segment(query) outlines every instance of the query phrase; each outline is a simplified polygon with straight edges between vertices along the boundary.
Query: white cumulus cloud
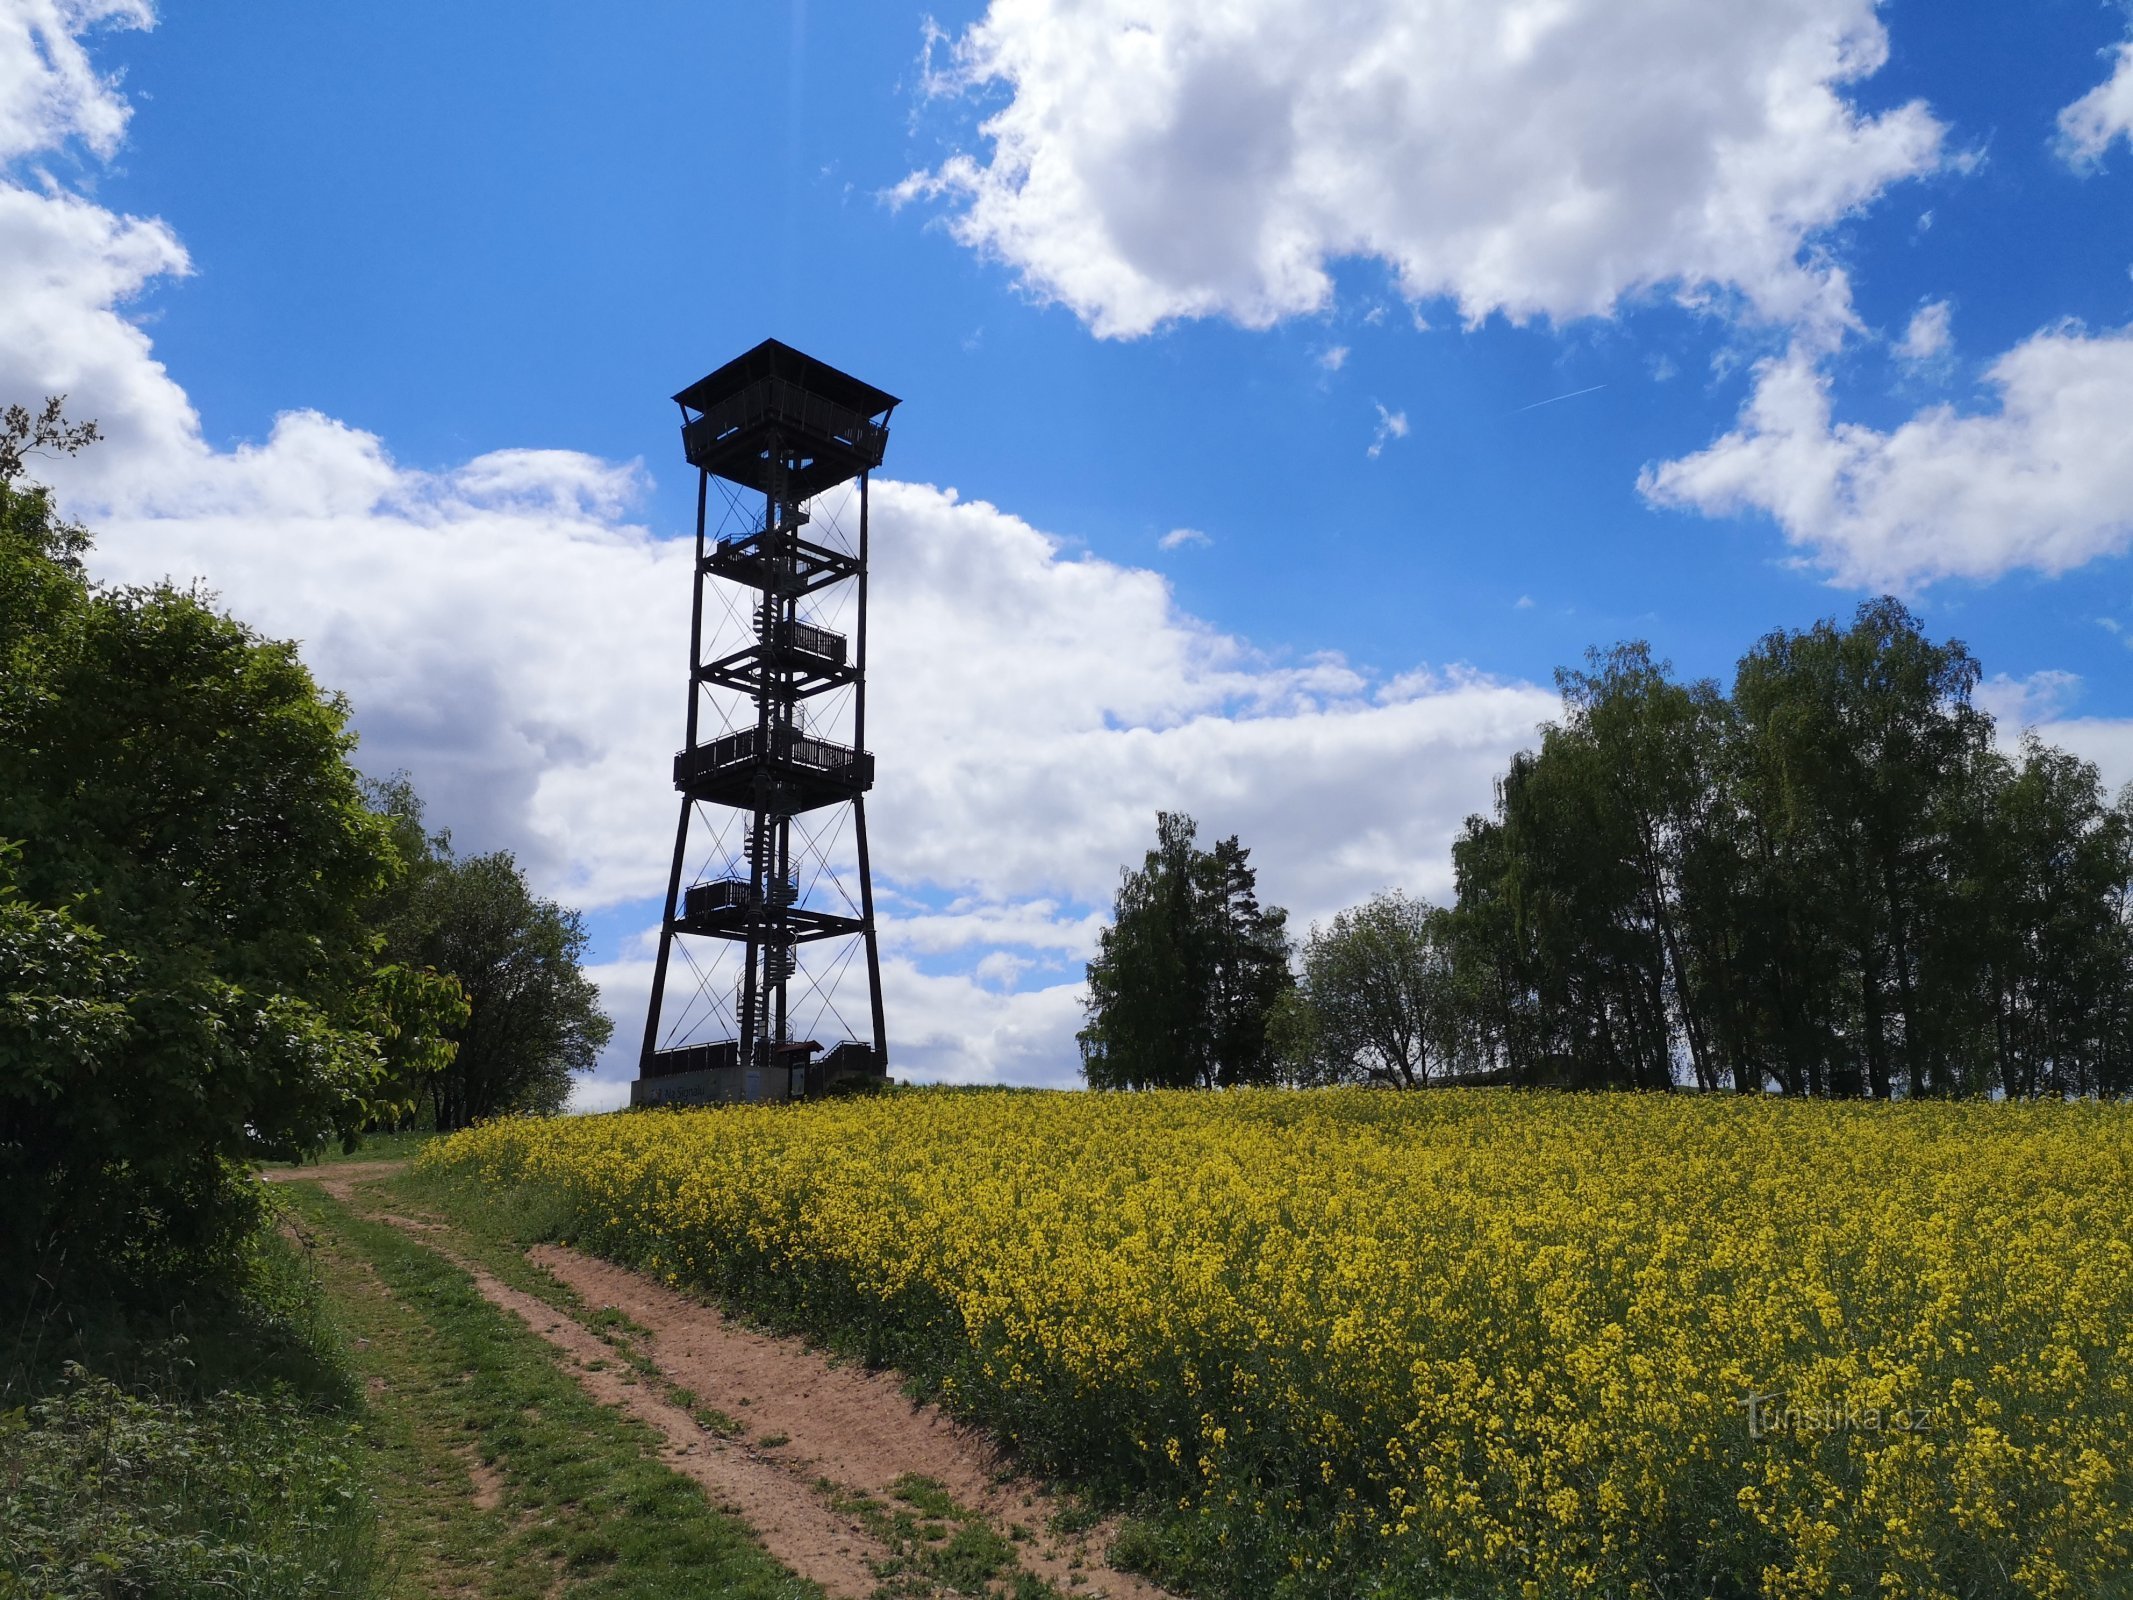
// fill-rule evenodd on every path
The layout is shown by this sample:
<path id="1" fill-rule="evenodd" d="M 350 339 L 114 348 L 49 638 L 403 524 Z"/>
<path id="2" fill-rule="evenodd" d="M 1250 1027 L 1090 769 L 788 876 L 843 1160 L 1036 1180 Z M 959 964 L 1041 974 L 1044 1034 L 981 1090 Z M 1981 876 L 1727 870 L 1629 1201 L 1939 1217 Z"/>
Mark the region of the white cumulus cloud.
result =
<path id="1" fill-rule="evenodd" d="M 1952 306 L 1943 300 L 1923 305 L 1913 316 L 1895 350 L 1897 357 L 1908 364 L 1921 365 L 1933 362 L 1950 350 L 1952 343 Z"/>
<path id="2" fill-rule="evenodd" d="M 1889 432 L 1834 419 L 1828 376 L 1812 352 L 1799 349 L 1762 363 L 1736 428 L 1699 453 L 1645 470 L 1639 485 L 1650 501 L 1718 516 L 1757 511 L 1771 516 L 1808 558 L 1848 585 L 1908 589 L 1948 576 L 1988 579 L 2022 567 L 2054 575 L 2133 545 L 2133 453 L 2124 446 L 2124 418 L 2133 415 L 2133 328 L 2094 333 L 2072 324 L 2043 330 L 2001 356 L 1984 374 L 1997 403 L 1977 412 L 1933 405 Z"/>
<path id="3" fill-rule="evenodd" d="M 152 7 L 144 0 L 11 0 L 0 12 L 0 162 L 46 150 L 69 138 L 78 138 L 96 155 L 109 155 L 122 138 L 131 111 L 113 82 L 94 71 L 79 35 L 100 25 L 143 28 L 153 25 Z"/>
<path id="4" fill-rule="evenodd" d="M 1883 66 L 1889 46 L 1873 0 L 1773 0 L 1747 7 L 1678 0 L 997 0 L 955 43 L 953 70 L 928 87 L 1005 97 L 978 129 L 983 145 L 909 177 L 894 195 L 945 200 L 956 238 L 1005 261 L 1037 295 L 1065 304 L 1102 337 L 1136 337 L 1174 319 L 1220 316 L 1254 327 L 1322 308 L 1332 295 L 1330 263 L 1352 257 L 1384 262 L 1410 301 L 1449 297 L 1465 318 L 1567 319 L 1610 312 L 1624 298 L 1652 292 L 1742 299 L 1765 319 L 1842 326 L 1851 319 L 1844 276 L 1817 249 L 1822 232 L 1896 183 L 1940 165 L 1944 129 L 1921 103 L 1863 114 L 1845 90 Z"/>
<path id="5" fill-rule="evenodd" d="M 2064 718 L 2039 724 L 2034 731 L 2047 743 L 2070 751 L 2096 766 L 2108 793 L 2116 794 L 2133 784 L 2133 718 Z"/>
<path id="6" fill-rule="evenodd" d="M 2121 137 L 2133 141 L 2133 39 L 2118 46 L 2111 76 L 2061 111 L 2057 120 L 2059 154 L 2077 170 L 2088 170 L 2099 164 L 2113 142 Z"/>
<path id="7" fill-rule="evenodd" d="M 2003 744 L 2013 745 L 2024 731 L 2055 720 L 2078 698 L 2083 683 L 2080 675 L 2057 669 L 2044 669 L 2020 678 L 1997 672 L 1979 683 L 1973 693 L 1973 702 L 1994 718 Z"/>

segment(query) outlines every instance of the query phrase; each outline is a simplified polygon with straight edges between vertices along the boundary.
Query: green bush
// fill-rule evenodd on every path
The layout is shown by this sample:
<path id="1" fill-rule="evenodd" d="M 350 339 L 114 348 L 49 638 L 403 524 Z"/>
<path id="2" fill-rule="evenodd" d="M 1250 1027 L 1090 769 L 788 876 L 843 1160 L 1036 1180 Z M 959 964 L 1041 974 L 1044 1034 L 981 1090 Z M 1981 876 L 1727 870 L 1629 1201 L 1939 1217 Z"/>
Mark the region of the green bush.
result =
<path id="1" fill-rule="evenodd" d="M 89 535 L 62 519 L 46 489 L 14 481 L 26 453 L 79 447 L 94 431 L 65 427 L 56 401 L 38 418 L 19 407 L 0 412 L 0 918 L 0 1194 L 0 1303 L 45 1284 L 80 1297 L 130 1292 L 155 1305 L 177 1288 L 228 1278 L 259 1218 L 246 1167 L 264 1153 L 305 1154 L 405 1109 L 409 1076 L 450 1057 L 440 1032 L 465 1010 L 456 984 L 382 961 L 373 915 L 403 867 L 385 819 L 370 810 L 353 766 L 347 703 L 314 683 L 293 644 L 263 638 L 198 592 L 99 585 L 82 568 Z"/>
<path id="2" fill-rule="evenodd" d="M 40 1298 L 0 1332 L 0 1599 L 212 1595 L 333 1597 L 371 1594 L 375 1508 L 365 1485 L 358 1387 L 316 1273 L 283 1236 L 264 1226 L 244 1239 L 227 1278 L 158 1303 Z"/>

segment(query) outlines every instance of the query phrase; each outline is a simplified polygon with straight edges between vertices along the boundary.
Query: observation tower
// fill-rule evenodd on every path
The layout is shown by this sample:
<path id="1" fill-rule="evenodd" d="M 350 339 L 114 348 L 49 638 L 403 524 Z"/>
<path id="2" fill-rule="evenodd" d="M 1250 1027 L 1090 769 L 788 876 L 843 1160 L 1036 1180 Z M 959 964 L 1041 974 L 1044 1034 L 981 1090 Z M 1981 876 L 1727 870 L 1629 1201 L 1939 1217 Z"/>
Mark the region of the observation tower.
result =
<path id="1" fill-rule="evenodd" d="M 896 398 L 775 340 L 768 340 L 679 392 L 684 457 L 699 471 L 686 740 L 672 763 L 680 810 L 633 1105 L 778 1100 L 813 1097 L 842 1082 L 886 1076 L 887 1054 L 865 811 L 875 763 L 866 746 L 868 475 L 882 460 Z"/>

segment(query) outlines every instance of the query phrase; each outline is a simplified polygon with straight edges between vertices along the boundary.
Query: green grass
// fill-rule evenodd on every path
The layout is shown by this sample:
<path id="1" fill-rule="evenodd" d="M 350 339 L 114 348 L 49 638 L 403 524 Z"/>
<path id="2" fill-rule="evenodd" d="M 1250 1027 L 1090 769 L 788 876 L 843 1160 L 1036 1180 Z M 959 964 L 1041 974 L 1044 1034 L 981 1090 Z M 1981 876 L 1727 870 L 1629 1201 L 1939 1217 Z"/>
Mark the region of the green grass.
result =
<path id="1" fill-rule="evenodd" d="M 0 1418 L 0 1594 L 45 1597 L 126 1595 L 365 1596 L 372 1589 L 374 1547 L 370 1502 L 354 1430 L 321 1422 L 290 1397 L 225 1391 L 198 1405 L 145 1398 L 75 1366 L 57 1393 Z"/>
<path id="2" fill-rule="evenodd" d="M 1050 1531 L 1058 1536 L 1073 1536 L 1087 1531 L 1096 1526 L 1101 1519 L 1101 1513 L 1085 1501 L 1071 1496 L 1063 1496 L 1060 1508 L 1049 1520 Z"/>
<path id="3" fill-rule="evenodd" d="M 956 1515 L 956 1506 L 944 1487 L 935 1480 L 918 1474 L 905 1473 L 890 1486 L 892 1496 L 912 1507 L 921 1517 L 948 1518 Z"/>
<path id="4" fill-rule="evenodd" d="M 1014 1542 L 1000 1533 L 982 1514 L 959 1505 L 938 1481 L 918 1474 L 905 1474 L 892 1484 L 888 1501 L 862 1491 L 843 1490 L 824 1478 L 816 1486 L 839 1512 L 852 1516 L 891 1553 L 881 1570 L 880 1600 L 949 1595 L 992 1595 L 1004 1592 L 1016 1600 L 1060 1600 L 1060 1591 L 1037 1575 L 1022 1569 Z"/>

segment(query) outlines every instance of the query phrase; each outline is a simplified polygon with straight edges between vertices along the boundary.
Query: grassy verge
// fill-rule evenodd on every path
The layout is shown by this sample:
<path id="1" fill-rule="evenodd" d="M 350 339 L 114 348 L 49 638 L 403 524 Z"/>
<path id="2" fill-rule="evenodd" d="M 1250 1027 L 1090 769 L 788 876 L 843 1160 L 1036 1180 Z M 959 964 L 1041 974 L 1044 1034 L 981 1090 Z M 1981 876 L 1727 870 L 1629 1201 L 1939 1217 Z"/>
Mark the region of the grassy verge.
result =
<path id="1" fill-rule="evenodd" d="M 730 1596 L 737 1600 L 795 1600 L 818 1592 L 770 1560 L 740 1523 L 712 1509 L 695 1484 L 658 1463 L 649 1429 L 589 1399 L 535 1334 L 485 1301 L 465 1272 L 399 1230 L 355 1215 L 309 1185 L 290 1185 L 286 1197 L 351 1342 L 351 1362 L 372 1397 L 387 1593 L 410 1596 L 443 1593 L 502 1600 L 567 1592 L 588 1597 Z"/>

